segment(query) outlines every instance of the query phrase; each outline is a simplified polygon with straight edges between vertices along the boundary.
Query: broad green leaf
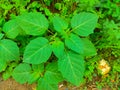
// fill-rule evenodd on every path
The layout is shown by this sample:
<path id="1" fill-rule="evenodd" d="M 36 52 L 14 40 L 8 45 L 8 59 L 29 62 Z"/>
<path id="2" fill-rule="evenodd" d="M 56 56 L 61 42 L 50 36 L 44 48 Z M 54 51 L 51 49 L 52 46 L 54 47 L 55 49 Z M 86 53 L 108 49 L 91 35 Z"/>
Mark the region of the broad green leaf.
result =
<path id="1" fill-rule="evenodd" d="M 98 18 L 99 17 L 95 14 L 82 12 L 83 13 L 77 14 L 76 15 L 72 17 L 71 21 L 72 31 L 77 34 L 81 36 L 87 36 L 92 33 L 93 33 L 94 30 L 96 26 Z"/>
<path id="2" fill-rule="evenodd" d="M 83 43 L 80 37 L 76 35 L 71 33 L 69 37 L 67 38 L 65 38 L 65 45 L 70 49 L 76 52 L 77 53 L 81 54 L 82 53 L 83 53 L 84 48 Z"/>
<path id="3" fill-rule="evenodd" d="M 0 60 L 0 72 L 4 71 L 5 70 L 7 66 L 6 61 Z"/>
<path id="4" fill-rule="evenodd" d="M 30 78 L 31 68 L 29 64 L 23 63 L 21 64 L 19 64 L 14 70 L 12 74 L 13 78 L 18 82 L 22 84 L 28 82 L 28 81 Z"/>
<path id="5" fill-rule="evenodd" d="M 3 33 L 0 33 L 0 39 L 2 39 L 4 35 Z"/>
<path id="6" fill-rule="evenodd" d="M 49 83 L 52 84 L 57 84 L 63 80 L 63 78 L 61 74 L 58 70 L 58 63 L 57 62 L 53 62 L 49 64 L 46 66 L 46 71 L 44 77 L 47 81 L 48 80 Z"/>
<path id="7" fill-rule="evenodd" d="M 3 27 L 3 30 L 8 38 L 12 38 L 12 39 L 16 38 L 16 37 L 19 33 L 20 28 L 15 19 L 13 20 L 11 20 L 5 23 Z"/>
<path id="8" fill-rule="evenodd" d="M 7 39 L 4 39 L 0 41 L 0 59 L 3 61 L 8 61 L 19 60 L 19 49 L 16 43 L 12 41 Z"/>
<path id="9" fill-rule="evenodd" d="M 48 26 L 48 21 L 44 15 L 40 13 L 27 13 L 25 14 L 24 14 L 20 16 L 17 17 L 17 21 L 19 25 L 26 33 L 26 34 L 31 35 L 36 35 L 34 36 L 39 35 L 43 35 L 48 28 L 49 24 Z"/>
<path id="10" fill-rule="evenodd" d="M 28 82 L 30 84 L 31 84 L 37 81 L 40 77 L 40 73 L 38 72 L 34 72 L 29 75 L 30 76 Z"/>
<path id="11" fill-rule="evenodd" d="M 90 40 L 86 38 L 82 38 L 82 41 L 84 45 L 84 56 L 93 56 L 97 54 L 96 48 L 95 47 Z"/>
<path id="12" fill-rule="evenodd" d="M 67 52 L 66 52 L 65 56 L 62 58 L 58 60 L 58 65 L 59 69 L 61 72 L 64 78 L 68 79 L 66 80 L 68 81 L 75 85 L 79 85 L 82 81 L 84 73 L 85 68 L 84 64 L 84 60 L 82 56 L 71 51 Z"/>
<path id="13" fill-rule="evenodd" d="M 59 58 L 63 56 L 64 54 L 64 43 L 63 42 L 59 40 L 55 40 L 52 44 L 52 48 L 53 52 L 57 58 Z"/>
<path id="14" fill-rule="evenodd" d="M 56 16 L 53 18 L 53 24 L 54 28 L 56 31 L 61 33 L 62 31 L 68 28 L 68 23 L 66 23 L 66 21 L 61 18 L 62 17 Z"/>
<path id="15" fill-rule="evenodd" d="M 35 39 L 30 41 L 30 42 L 27 46 L 24 53 L 23 60 L 24 62 L 34 64 L 40 64 L 47 61 L 51 55 L 52 51 L 51 46 L 49 43 L 49 42 L 46 38 L 40 37 L 39 37 Z"/>
<path id="16" fill-rule="evenodd" d="M 33 64 L 32 67 L 33 71 L 39 72 L 43 72 L 44 70 L 44 63 L 40 64 L 37 65 Z"/>
<path id="17" fill-rule="evenodd" d="M 30 78 L 28 82 L 30 84 L 31 84 L 39 79 L 39 77 L 43 76 L 42 75 L 43 70 L 44 72 L 44 64 L 40 64 L 38 65 L 32 65 L 33 72 L 31 73 Z"/>
<path id="18" fill-rule="evenodd" d="M 58 85 L 56 84 L 50 84 L 49 81 L 44 78 L 40 78 L 38 81 L 37 90 L 58 90 Z"/>

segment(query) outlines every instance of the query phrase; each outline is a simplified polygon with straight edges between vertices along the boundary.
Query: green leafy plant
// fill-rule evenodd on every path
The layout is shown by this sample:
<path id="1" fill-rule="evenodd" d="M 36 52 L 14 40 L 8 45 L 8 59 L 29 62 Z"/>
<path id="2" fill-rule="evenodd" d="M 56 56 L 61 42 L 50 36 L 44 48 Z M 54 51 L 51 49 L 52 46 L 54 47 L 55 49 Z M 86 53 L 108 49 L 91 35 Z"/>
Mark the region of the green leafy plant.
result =
<path id="1" fill-rule="evenodd" d="M 31 84 L 31 83 L 38 82 L 37 90 L 57 90 L 58 88 L 58 83 L 64 80 L 65 80 L 75 85 L 79 85 L 82 81 L 85 69 L 84 62 L 84 57 L 96 55 L 96 50 L 94 46 L 91 42 L 87 37 L 87 36 L 91 34 L 96 26 L 98 17 L 94 14 L 90 13 L 82 12 L 73 16 L 71 20 L 68 22 L 62 18 L 58 15 L 54 15 L 51 19 L 51 21 L 48 19 L 42 14 L 36 12 L 34 13 L 30 12 L 32 13 L 27 13 L 16 17 L 16 18 L 9 21 L 4 24 L 3 28 L 4 36 L 1 32 L 0 49 L 0 60 L 3 64 L 0 64 L 1 71 L 5 71 L 6 67 L 7 69 L 7 64 L 13 62 L 13 61 L 17 63 L 17 65 L 13 65 L 12 77 L 18 82 L 22 84 L 27 82 Z M 22 45 L 22 42 L 19 42 L 20 37 L 21 38 L 26 39 L 23 37 L 27 37 L 29 38 L 29 42 L 28 42 L 24 40 L 25 44 L 26 45 Z M 25 52 L 21 53 L 20 52 L 22 48 Z M 23 46 L 17 46 L 18 42 Z M 9 39 L 4 39 L 7 37 Z M 90 49 L 87 47 L 91 47 Z"/>
<path id="2" fill-rule="evenodd" d="M 62 81 L 66 81 L 69 89 L 69 82 L 75 85 L 82 83 L 82 78 L 84 82 L 82 84 L 86 84 L 88 85 L 83 85 L 86 89 L 91 82 L 95 83 L 97 88 L 101 89 L 104 87 L 119 88 L 119 82 L 120 72 L 119 68 L 120 48 L 120 29 L 119 31 L 120 23 L 119 24 L 120 17 L 119 12 L 120 14 L 120 0 L 61 0 L 1 0 L 0 3 L 0 63 L 0 71 L 4 80 L 8 79 L 12 76 L 18 82 L 22 83 L 26 83 L 32 84 L 30 83 L 38 82 L 38 89 L 43 90 L 49 89 L 57 89 L 57 84 Z M 103 78 L 97 70 L 99 61 L 103 58 L 109 62 L 111 69 L 109 73 Z M 92 14 L 93 13 L 98 14 L 99 20 L 96 27 L 95 22 L 96 15 Z M 94 57 L 92 56 L 96 54 L 96 49 L 98 54 Z M 34 13 L 36 12 L 42 12 L 40 13 Z M 90 13 L 84 13 L 88 11 Z M 21 80 L 22 77 L 25 80 Z M 94 31 L 95 25 L 96 29 Z M 80 60 L 81 58 L 81 64 Z"/>

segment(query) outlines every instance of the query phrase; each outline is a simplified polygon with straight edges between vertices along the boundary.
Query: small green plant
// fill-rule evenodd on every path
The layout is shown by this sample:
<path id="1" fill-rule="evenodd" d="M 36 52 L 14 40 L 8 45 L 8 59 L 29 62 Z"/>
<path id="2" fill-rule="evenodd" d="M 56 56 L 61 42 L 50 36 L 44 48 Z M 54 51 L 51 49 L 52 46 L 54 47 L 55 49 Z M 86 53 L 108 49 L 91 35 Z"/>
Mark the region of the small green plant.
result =
<path id="1" fill-rule="evenodd" d="M 96 26 L 98 18 L 97 14 L 82 12 L 73 16 L 73 17 L 66 20 L 66 19 L 54 14 L 53 16 L 48 19 L 42 14 L 37 12 L 33 12 L 29 13 L 26 13 L 15 18 L 5 23 L 2 30 L 6 34 L 4 35 L 1 31 L 0 36 L 0 67 L 0 71 L 3 72 L 3 78 L 6 79 L 10 77 L 10 75 L 18 82 L 22 84 L 26 82 L 32 84 L 30 83 L 38 82 L 37 90 L 57 90 L 58 88 L 58 83 L 65 80 L 73 84 L 74 85 L 79 85 L 82 81 L 85 69 L 84 61 L 84 57 L 96 55 L 96 50 L 94 46 L 90 40 L 88 39 L 88 35 L 89 35 L 94 32 L 93 31 Z M 12 64 L 12 68 L 9 68 L 10 64 Z M 8 75 L 7 71 L 11 73 Z"/>

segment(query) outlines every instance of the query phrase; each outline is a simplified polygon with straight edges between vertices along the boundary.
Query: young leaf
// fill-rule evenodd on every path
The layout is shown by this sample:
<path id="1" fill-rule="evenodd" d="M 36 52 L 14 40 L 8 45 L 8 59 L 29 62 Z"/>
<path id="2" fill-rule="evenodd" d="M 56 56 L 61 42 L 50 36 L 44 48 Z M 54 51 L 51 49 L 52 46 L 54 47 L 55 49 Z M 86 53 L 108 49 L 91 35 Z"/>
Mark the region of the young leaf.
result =
<path id="1" fill-rule="evenodd" d="M 64 43 L 63 42 L 59 40 L 55 40 L 52 44 L 52 48 L 53 52 L 57 58 L 61 58 L 64 54 Z"/>
<path id="2" fill-rule="evenodd" d="M 13 70 L 18 64 L 15 62 L 10 63 L 8 64 L 6 69 L 2 74 L 3 80 L 6 80 L 11 77 Z"/>
<path id="3" fill-rule="evenodd" d="M 21 84 L 28 82 L 28 81 L 30 77 L 31 68 L 29 64 L 23 63 L 21 64 L 19 64 L 14 70 L 12 74 L 13 78 L 18 82 Z"/>
<path id="4" fill-rule="evenodd" d="M 7 66 L 6 61 L 0 60 L 0 72 L 4 71 L 5 70 Z"/>
<path id="5" fill-rule="evenodd" d="M 30 84 L 31 84 L 39 79 L 39 78 L 44 70 L 44 64 L 41 64 L 37 65 L 32 65 L 33 73 L 31 73 L 30 78 L 28 82 Z"/>
<path id="6" fill-rule="evenodd" d="M 46 68 L 46 71 L 44 77 L 47 81 L 48 80 L 49 83 L 52 84 L 57 84 L 63 80 L 63 78 L 61 74 L 58 70 L 58 66 L 57 62 L 53 62 L 49 64 L 48 64 Z"/>
<path id="7" fill-rule="evenodd" d="M 10 40 L 4 39 L 0 41 L 0 59 L 3 61 L 8 61 L 19 60 L 19 49 L 16 43 Z"/>
<path id="8" fill-rule="evenodd" d="M 6 80 L 11 77 L 11 72 L 7 71 L 9 70 L 4 70 L 6 71 L 2 73 L 2 76 L 3 80 Z"/>
<path id="9" fill-rule="evenodd" d="M 53 24 L 54 28 L 57 32 L 61 32 L 66 29 L 68 28 L 68 23 L 64 21 L 66 20 L 64 20 L 60 17 L 59 16 L 55 16 L 53 19 Z"/>
<path id="10" fill-rule="evenodd" d="M 3 33 L 0 33 L 0 39 L 2 39 L 4 35 Z"/>
<path id="11" fill-rule="evenodd" d="M 13 70 L 8 69 L 6 70 L 4 70 L 6 71 L 2 73 L 2 76 L 3 80 L 6 80 L 11 77 L 12 71 Z M 9 68 L 10 68 L 10 67 L 9 66 Z"/>
<path id="12" fill-rule="evenodd" d="M 81 83 L 84 73 L 85 68 L 84 64 L 84 60 L 82 56 L 71 51 L 67 52 L 66 52 L 65 56 L 62 58 L 58 60 L 58 65 L 59 69 L 61 72 L 64 78 L 65 78 L 70 82 L 75 85 L 79 85 Z"/>
<path id="13" fill-rule="evenodd" d="M 16 38 L 16 37 L 19 33 L 20 28 L 15 19 L 13 20 L 11 20 L 4 24 L 3 28 L 3 32 L 5 32 L 5 33 L 8 38 L 12 38 L 12 39 Z"/>
<path id="14" fill-rule="evenodd" d="M 17 21 L 19 25 L 26 33 L 26 34 L 31 35 L 36 35 L 34 36 L 39 35 L 43 35 L 48 28 L 49 24 L 48 26 L 48 21 L 44 15 L 40 13 L 26 13 L 28 14 L 24 14 L 22 15 L 17 17 Z"/>
<path id="15" fill-rule="evenodd" d="M 50 45 L 48 40 L 46 38 L 42 37 L 39 37 L 35 39 L 30 41 L 30 42 L 27 46 L 24 53 L 23 60 L 24 62 L 32 64 L 40 64 L 47 61 L 49 58 L 52 52 L 51 45 Z"/>
<path id="16" fill-rule="evenodd" d="M 58 90 L 58 83 L 63 80 L 62 76 L 58 70 L 58 67 L 57 62 L 53 62 L 49 64 L 48 64 L 46 68 L 46 71 L 44 77 L 39 79 L 37 87 L 37 90 Z"/>
<path id="17" fill-rule="evenodd" d="M 81 36 L 87 36 L 92 33 L 93 33 L 93 31 L 96 26 L 98 18 L 97 14 L 96 16 L 95 14 L 82 12 L 83 13 L 77 14 L 74 16 L 73 17 L 71 20 L 72 31 L 77 34 Z"/>
<path id="18" fill-rule="evenodd" d="M 65 38 L 65 45 L 70 49 L 76 52 L 77 53 L 81 54 L 82 52 L 83 54 L 83 50 L 84 48 L 83 43 L 80 37 L 72 33 L 71 33 L 69 37 Z"/>
<path id="19" fill-rule="evenodd" d="M 96 49 L 90 40 L 86 38 L 82 38 L 82 41 L 84 45 L 84 56 L 92 56 L 97 54 L 97 53 Z"/>
<path id="20" fill-rule="evenodd" d="M 56 84 L 50 84 L 48 80 L 44 78 L 40 78 L 38 81 L 37 90 L 58 90 L 58 85 Z"/>
<path id="21" fill-rule="evenodd" d="M 47 8 L 44 8 L 45 15 L 47 16 L 51 16 L 52 15 L 51 11 Z"/>

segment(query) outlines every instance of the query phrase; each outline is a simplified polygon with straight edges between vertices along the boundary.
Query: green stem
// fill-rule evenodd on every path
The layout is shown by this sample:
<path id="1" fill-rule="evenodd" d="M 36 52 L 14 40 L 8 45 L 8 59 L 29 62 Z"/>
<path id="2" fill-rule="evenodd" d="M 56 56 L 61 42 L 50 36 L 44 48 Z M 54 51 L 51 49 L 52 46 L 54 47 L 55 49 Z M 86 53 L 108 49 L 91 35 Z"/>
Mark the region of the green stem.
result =
<path id="1" fill-rule="evenodd" d="M 50 41 L 54 39 L 57 35 L 57 33 L 55 33 L 50 39 Z"/>
<path id="2" fill-rule="evenodd" d="M 51 31 L 49 30 L 47 31 L 53 35 L 54 33 Z"/>

